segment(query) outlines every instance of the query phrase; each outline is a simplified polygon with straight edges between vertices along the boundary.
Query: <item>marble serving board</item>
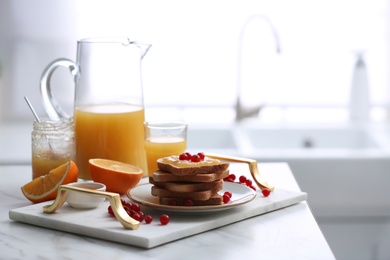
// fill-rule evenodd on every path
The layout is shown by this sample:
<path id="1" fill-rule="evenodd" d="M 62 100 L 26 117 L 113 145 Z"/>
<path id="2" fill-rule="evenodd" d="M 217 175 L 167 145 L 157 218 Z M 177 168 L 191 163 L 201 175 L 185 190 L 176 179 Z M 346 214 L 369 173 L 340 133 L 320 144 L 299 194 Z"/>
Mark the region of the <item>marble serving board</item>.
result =
<path id="1" fill-rule="evenodd" d="M 62 231 L 135 246 L 146 248 L 152 248 L 160 245 L 236 222 L 252 217 L 293 205 L 307 199 L 307 194 L 303 192 L 295 192 L 276 189 L 269 197 L 264 197 L 258 190 L 256 198 L 249 203 L 237 206 L 233 208 L 222 211 L 190 214 L 173 212 L 168 213 L 171 219 L 168 225 L 164 226 L 159 223 L 159 217 L 164 211 L 151 208 L 142 207 L 142 211 L 153 216 L 153 222 L 149 224 L 142 223 L 138 230 L 130 230 L 124 229 L 118 221 L 107 213 L 108 201 L 103 202 L 100 206 L 94 209 L 86 210 L 75 209 L 71 207 L 66 203 L 53 214 L 47 214 L 42 212 L 42 206 L 52 203 L 50 202 L 36 204 L 12 210 L 9 211 L 9 218 L 13 220 L 29 224 Z"/>

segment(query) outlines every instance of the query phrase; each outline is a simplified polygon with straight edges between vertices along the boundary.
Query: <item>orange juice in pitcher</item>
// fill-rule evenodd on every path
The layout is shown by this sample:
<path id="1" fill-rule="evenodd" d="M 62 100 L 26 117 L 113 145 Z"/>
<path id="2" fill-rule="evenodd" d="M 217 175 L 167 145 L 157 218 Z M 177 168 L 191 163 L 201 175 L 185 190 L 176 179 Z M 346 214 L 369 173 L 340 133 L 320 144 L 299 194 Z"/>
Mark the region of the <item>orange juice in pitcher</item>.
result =
<path id="1" fill-rule="evenodd" d="M 90 179 L 88 160 L 92 158 L 101 158 L 113 160 L 131 164 L 146 170 L 146 162 L 144 148 L 144 134 L 143 130 L 144 114 L 144 109 L 140 107 L 122 104 L 115 104 L 113 105 L 105 105 L 87 106 L 75 108 L 74 118 L 75 122 L 76 152 L 76 163 L 79 168 L 79 175 L 81 179 Z"/>
<path id="2" fill-rule="evenodd" d="M 143 92 L 141 76 L 141 62 L 151 45 L 138 42 L 127 38 L 93 38 L 80 40 L 77 44 L 77 62 L 66 59 L 58 59 L 48 65 L 41 78 L 41 93 L 44 107 L 51 120 L 60 120 L 69 116 L 61 108 L 51 94 L 50 83 L 50 77 L 58 67 L 65 67 L 69 69 L 75 81 L 74 120 L 75 127 L 76 163 L 79 169 L 79 178 L 87 180 L 91 179 L 89 171 L 89 159 L 97 158 L 114 160 L 134 165 L 140 168 L 146 173 L 146 157 L 144 147 L 144 133 L 143 129 L 144 115 Z"/>

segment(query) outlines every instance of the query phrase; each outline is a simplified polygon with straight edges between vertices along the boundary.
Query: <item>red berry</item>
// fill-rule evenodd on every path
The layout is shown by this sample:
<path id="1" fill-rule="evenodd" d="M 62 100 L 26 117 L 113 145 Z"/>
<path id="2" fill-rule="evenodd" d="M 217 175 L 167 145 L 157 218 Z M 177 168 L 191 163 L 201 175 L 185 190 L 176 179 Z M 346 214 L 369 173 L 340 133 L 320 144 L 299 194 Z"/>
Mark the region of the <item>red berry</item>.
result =
<path id="1" fill-rule="evenodd" d="M 226 191 L 225 190 L 224 195 L 228 195 L 231 199 L 232 196 L 232 193 L 228 191 Z"/>
<path id="2" fill-rule="evenodd" d="M 202 161 L 203 159 L 204 161 L 205 156 L 203 152 L 199 152 L 198 155 Z"/>
<path id="3" fill-rule="evenodd" d="M 179 160 L 188 160 L 188 157 L 186 153 L 183 153 L 179 155 Z"/>
<path id="4" fill-rule="evenodd" d="M 229 202 L 231 198 L 228 194 L 224 194 L 223 197 L 223 203 L 228 203 Z"/>
<path id="5" fill-rule="evenodd" d="M 160 217 L 160 223 L 163 225 L 165 225 L 169 223 L 170 219 L 170 217 L 166 214 L 162 214 Z"/>
<path id="6" fill-rule="evenodd" d="M 236 177 L 236 175 L 235 174 L 231 174 L 228 176 L 231 180 L 232 178 L 233 183 L 235 181 Z"/>
<path id="7" fill-rule="evenodd" d="M 187 156 L 187 160 L 190 160 L 192 156 L 191 153 L 187 152 L 185 153 Z"/>
<path id="8" fill-rule="evenodd" d="M 266 188 L 262 190 L 262 193 L 264 197 L 268 197 L 269 196 L 271 191 L 267 188 Z"/>
<path id="9" fill-rule="evenodd" d="M 150 224 L 151 223 L 153 219 L 152 216 L 148 215 L 146 215 L 144 219 L 144 220 L 146 224 Z"/>
<path id="10" fill-rule="evenodd" d="M 186 199 L 183 204 L 185 206 L 193 206 L 193 201 L 190 199 Z"/>
<path id="11" fill-rule="evenodd" d="M 135 211 L 135 212 L 139 212 L 140 211 L 140 207 L 139 204 L 135 203 L 133 203 L 131 207 L 131 209 Z"/>
<path id="12" fill-rule="evenodd" d="M 133 213 L 133 211 L 131 209 L 125 208 L 125 210 L 130 217 Z"/>
<path id="13" fill-rule="evenodd" d="M 135 213 L 131 215 L 132 218 L 138 221 L 141 221 L 141 217 L 140 214 L 136 213 Z"/>
<path id="14" fill-rule="evenodd" d="M 201 160 L 199 155 L 196 154 L 191 157 L 191 162 L 200 162 Z"/>
<path id="15" fill-rule="evenodd" d="M 123 199 L 121 199 L 121 202 L 124 209 L 125 207 L 125 211 L 127 209 L 131 210 L 132 204 L 132 203 Z"/>
<path id="16" fill-rule="evenodd" d="M 247 179 L 245 176 L 241 175 L 239 178 L 239 182 L 241 183 L 245 183 Z"/>
<path id="17" fill-rule="evenodd" d="M 111 205 L 109 205 L 108 208 L 108 212 L 111 216 L 115 216 L 114 215 Z"/>
<path id="18" fill-rule="evenodd" d="M 126 212 L 131 212 L 131 206 L 125 205 L 123 205 L 123 209 L 124 208 Z"/>
<path id="19" fill-rule="evenodd" d="M 172 199 L 172 200 L 169 201 L 168 205 L 172 206 L 176 206 L 177 205 L 177 201 Z"/>
<path id="20" fill-rule="evenodd" d="M 245 181 L 246 186 L 250 187 L 251 185 L 252 187 L 252 180 L 248 179 Z"/>
<path id="21" fill-rule="evenodd" d="M 145 214 L 141 211 L 137 213 L 140 215 L 140 220 L 138 221 L 142 222 L 144 220 L 145 216 Z"/>
<path id="22" fill-rule="evenodd" d="M 256 191 L 256 187 L 252 185 L 250 186 L 249 187 L 255 191 Z"/>
<path id="23" fill-rule="evenodd" d="M 229 176 L 225 178 L 224 177 L 224 181 L 229 182 L 234 182 L 234 180 Z"/>

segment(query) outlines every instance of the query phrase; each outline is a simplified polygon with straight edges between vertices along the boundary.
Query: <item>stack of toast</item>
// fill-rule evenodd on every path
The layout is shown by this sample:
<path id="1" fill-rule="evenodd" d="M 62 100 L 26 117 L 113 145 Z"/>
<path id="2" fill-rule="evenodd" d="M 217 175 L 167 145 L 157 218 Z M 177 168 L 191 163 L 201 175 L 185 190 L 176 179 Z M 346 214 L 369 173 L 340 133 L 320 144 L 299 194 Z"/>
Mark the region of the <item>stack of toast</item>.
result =
<path id="1" fill-rule="evenodd" d="M 158 159 L 157 163 L 159 170 L 155 172 L 150 176 L 149 181 L 153 185 L 151 190 L 152 196 L 158 196 L 161 204 L 165 205 L 188 206 L 196 206 L 219 205 L 223 202 L 222 196 L 218 193 L 223 187 L 223 179 L 229 175 L 229 163 L 221 162 L 218 160 L 206 157 L 198 162 L 193 162 L 186 160 L 180 160 L 178 156 L 171 156 Z"/>

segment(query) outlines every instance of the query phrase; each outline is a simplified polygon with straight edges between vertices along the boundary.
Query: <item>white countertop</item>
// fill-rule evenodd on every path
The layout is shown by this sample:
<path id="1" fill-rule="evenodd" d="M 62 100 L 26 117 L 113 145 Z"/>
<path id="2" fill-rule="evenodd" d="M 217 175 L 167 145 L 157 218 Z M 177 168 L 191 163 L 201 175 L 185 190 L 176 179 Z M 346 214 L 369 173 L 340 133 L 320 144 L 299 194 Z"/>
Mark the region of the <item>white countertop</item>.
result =
<path id="1" fill-rule="evenodd" d="M 334 259 L 334 255 L 317 224 L 306 201 L 292 206 L 225 226 L 150 249 L 144 249 L 62 232 L 24 224 L 10 220 L 8 216 L 9 210 L 26 206 L 32 204 L 24 198 L 20 190 L 21 186 L 31 180 L 31 166 L 26 166 L 0 166 L 0 207 L 1 211 L 0 224 L 0 247 L 1 257 L 7 259 L 27 259 L 40 258 L 51 259 L 61 257 L 72 259 L 83 259 L 87 258 L 96 259 L 184 259 L 287 259 Z M 287 164 L 283 163 L 259 163 L 259 169 L 266 179 L 277 188 L 295 191 L 300 190 Z M 243 164 L 235 164 L 230 167 L 232 172 L 247 173 L 247 166 Z"/>

